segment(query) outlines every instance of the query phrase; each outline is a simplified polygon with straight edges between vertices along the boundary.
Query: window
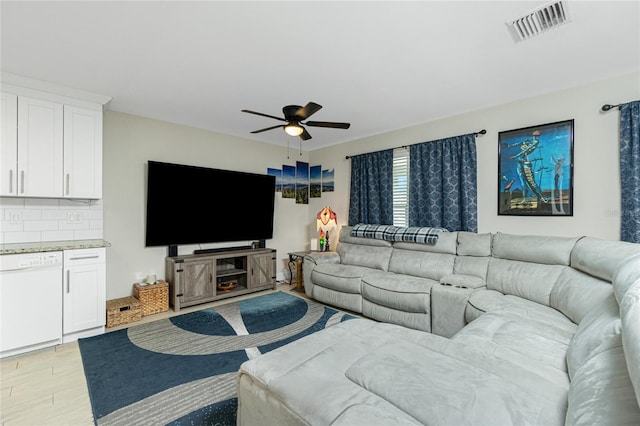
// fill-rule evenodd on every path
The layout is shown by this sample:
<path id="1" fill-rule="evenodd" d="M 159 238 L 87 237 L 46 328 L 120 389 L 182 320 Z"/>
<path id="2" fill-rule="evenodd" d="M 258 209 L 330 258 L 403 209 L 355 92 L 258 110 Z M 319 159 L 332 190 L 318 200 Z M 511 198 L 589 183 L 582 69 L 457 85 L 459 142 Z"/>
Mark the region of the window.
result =
<path id="1" fill-rule="evenodd" d="M 393 225 L 398 226 L 408 226 L 408 189 L 409 167 L 409 150 L 406 148 L 394 148 L 393 169 Z"/>

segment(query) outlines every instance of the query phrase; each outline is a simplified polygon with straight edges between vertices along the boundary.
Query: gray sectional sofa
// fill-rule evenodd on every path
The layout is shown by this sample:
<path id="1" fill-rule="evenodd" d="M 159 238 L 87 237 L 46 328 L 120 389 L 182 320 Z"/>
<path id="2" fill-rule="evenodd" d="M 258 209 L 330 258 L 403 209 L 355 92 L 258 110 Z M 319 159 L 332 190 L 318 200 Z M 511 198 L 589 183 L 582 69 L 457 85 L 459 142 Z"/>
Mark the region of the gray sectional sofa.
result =
<path id="1" fill-rule="evenodd" d="M 434 245 L 351 237 L 351 227 L 342 228 L 336 253 L 313 253 L 304 259 L 305 290 L 313 299 L 372 318 L 351 319 L 244 363 L 238 374 L 238 424 L 309 425 L 509 425 L 514 424 L 549 425 L 640 424 L 640 245 L 587 237 L 566 238 L 504 234 L 442 233 Z"/>

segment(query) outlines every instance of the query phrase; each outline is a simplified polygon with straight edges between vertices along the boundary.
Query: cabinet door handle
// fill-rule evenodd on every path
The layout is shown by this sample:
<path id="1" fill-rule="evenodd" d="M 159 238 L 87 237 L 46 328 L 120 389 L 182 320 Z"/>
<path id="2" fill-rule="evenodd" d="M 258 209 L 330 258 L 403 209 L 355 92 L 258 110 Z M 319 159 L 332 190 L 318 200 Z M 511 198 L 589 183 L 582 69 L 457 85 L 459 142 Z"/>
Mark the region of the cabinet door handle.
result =
<path id="1" fill-rule="evenodd" d="M 88 255 L 84 256 L 70 257 L 69 260 L 77 260 L 90 259 L 99 258 L 99 255 Z"/>
<path id="2" fill-rule="evenodd" d="M 70 270 L 67 270 L 67 287 L 66 292 L 67 294 L 70 293 Z"/>
<path id="3" fill-rule="evenodd" d="M 21 173 L 21 191 L 20 191 L 23 195 L 24 191 L 24 170 L 22 170 Z"/>
<path id="4" fill-rule="evenodd" d="M 212 283 L 212 275 L 210 272 L 209 276 L 210 274 L 210 283 Z"/>
<path id="5" fill-rule="evenodd" d="M 13 171 L 11 168 L 9 171 L 9 193 L 12 193 L 13 191 Z"/>
<path id="6" fill-rule="evenodd" d="M 68 172 L 66 175 L 66 195 L 69 195 L 69 189 L 70 175 Z"/>

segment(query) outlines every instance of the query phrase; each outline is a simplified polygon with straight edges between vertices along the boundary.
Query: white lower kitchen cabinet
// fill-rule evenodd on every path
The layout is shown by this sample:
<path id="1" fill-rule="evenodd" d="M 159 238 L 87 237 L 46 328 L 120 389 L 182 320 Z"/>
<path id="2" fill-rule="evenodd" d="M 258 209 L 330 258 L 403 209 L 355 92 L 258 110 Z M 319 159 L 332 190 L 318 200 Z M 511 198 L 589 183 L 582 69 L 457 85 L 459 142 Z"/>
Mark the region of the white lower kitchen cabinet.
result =
<path id="1" fill-rule="evenodd" d="M 73 341 L 81 337 L 86 337 L 103 333 L 106 320 L 105 308 L 106 304 L 106 248 L 93 248 L 89 249 L 64 250 L 63 297 L 63 342 Z"/>

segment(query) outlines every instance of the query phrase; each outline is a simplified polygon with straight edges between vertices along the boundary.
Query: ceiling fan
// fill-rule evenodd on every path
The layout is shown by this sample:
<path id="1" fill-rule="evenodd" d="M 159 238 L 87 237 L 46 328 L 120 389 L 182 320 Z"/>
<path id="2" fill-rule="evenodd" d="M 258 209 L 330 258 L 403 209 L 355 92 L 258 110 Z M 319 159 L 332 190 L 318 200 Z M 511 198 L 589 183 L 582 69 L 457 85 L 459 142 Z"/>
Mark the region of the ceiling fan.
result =
<path id="1" fill-rule="evenodd" d="M 302 125 L 313 127 L 321 127 L 343 129 L 348 129 L 351 123 L 316 121 L 309 121 L 303 122 L 323 107 L 315 102 L 309 102 L 304 107 L 296 105 L 289 105 L 282 108 L 284 118 L 244 109 L 240 111 L 275 119 L 286 122 L 286 124 L 278 125 L 250 132 L 253 134 L 262 132 L 282 127 L 286 133 L 292 136 L 298 136 L 303 140 L 307 140 L 312 138 L 306 129 Z"/>

